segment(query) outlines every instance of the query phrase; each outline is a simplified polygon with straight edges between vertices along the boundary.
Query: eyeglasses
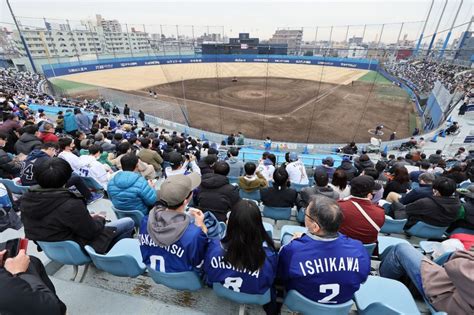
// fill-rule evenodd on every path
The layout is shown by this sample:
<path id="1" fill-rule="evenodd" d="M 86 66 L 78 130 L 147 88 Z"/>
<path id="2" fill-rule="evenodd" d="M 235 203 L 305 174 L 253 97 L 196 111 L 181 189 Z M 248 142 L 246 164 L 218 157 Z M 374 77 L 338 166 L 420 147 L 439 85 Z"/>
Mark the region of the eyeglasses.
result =
<path id="1" fill-rule="evenodd" d="M 318 221 L 317 221 L 310 216 L 311 215 L 306 214 L 306 213 L 305 211 L 305 216 L 309 218 L 310 220 L 319 225 Z"/>

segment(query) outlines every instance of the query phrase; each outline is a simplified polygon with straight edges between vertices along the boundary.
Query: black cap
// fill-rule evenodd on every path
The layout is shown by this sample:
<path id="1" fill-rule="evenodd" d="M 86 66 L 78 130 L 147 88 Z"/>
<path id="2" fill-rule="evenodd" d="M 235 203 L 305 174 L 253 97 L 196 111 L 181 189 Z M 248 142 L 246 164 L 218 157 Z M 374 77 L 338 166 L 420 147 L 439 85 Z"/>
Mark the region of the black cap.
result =
<path id="1" fill-rule="evenodd" d="M 351 194 L 358 195 L 366 195 L 375 191 L 377 191 L 381 189 L 382 188 L 380 184 L 376 183 L 374 179 L 371 177 L 366 175 L 362 175 L 352 179 L 350 185 L 351 183 Z"/>
<path id="2" fill-rule="evenodd" d="M 183 156 L 178 152 L 174 151 L 169 153 L 169 162 L 171 166 L 175 166 L 183 163 Z"/>

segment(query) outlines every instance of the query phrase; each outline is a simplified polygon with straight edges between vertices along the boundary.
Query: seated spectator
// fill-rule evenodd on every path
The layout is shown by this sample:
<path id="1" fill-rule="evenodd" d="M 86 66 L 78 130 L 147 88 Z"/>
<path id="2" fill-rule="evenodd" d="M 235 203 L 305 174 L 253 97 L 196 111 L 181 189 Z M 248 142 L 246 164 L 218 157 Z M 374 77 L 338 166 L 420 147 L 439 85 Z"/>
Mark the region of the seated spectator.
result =
<path id="1" fill-rule="evenodd" d="M 264 188 L 268 186 L 267 180 L 265 178 L 260 172 L 256 171 L 256 165 L 252 162 L 248 162 L 244 165 L 245 175 L 240 177 L 239 178 L 239 188 L 247 192 L 252 192 L 261 188 Z"/>
<path id="2" fill-rule="evenodd" d="M 56 155 L 59 146 L 55 143 L 49 142 L 42 144 L 42 145 L 40 150 L 36 149 L 31 152 L 22 163 L 22 167 L 20 176 L 21 184 L 24 186 L 30 186 L 38 184 L 34 178 L 33 169 L 34 165 L 38 165 Z"/>
<path id="3" fill-rule="evenodd" d="M 152 269 L 162 272 L 179 272 L 197 270 L 204 259 L 208 244 L 207 229 L 204 223 L 204 214 L 198 209 L 190 208 L 188 214 L 184 212 L 192 198 L 192 191 L 199 186 L 201 180 L 198 173 L 190 173 L 189 175 L 179 174 L 168 177 L 162 184 L 159 193 L 159 202 L 142 221 L 139 234 L 140 248 L 142 254 L 143 262 Z"/>
<path id="4" fill-rule="evenodd" d="M 387 163 L 383 161 L 380 160 L 376 163 L 375 168 L 379 174 L 379 176 L 376 180 L 376 182 L 380 184 L 383 188 L 385 186 L 388 181 L 388 179 L 386 175 L 385 174 L 385 170 L 387 167 Z"/>
<path id="5" fill-rule="evenodd" d="M 374 167 L 374 163 L 372 162 L 367 154 L 363 154 L 359 157 L 356 157 L 354 160 L 354 165 L 360 174 L 365 169 L 370 167 Z"/>
<path id="6" fill-rule="evenodd" d="M 14 178 L 18 176 L 20 172 L 21 168 L 19 163 L 16 163 L 4 149 L 8 140 L 8 135 L 4 132 L 0 132 L 0 178 Z"/>
<path id="7" fill-rule="evenodd" d="M 169 161 L 170 166 L 165 169 L 165 177 L 168 177 L 181 174 L 187 175 L 191 173 L 195 173 L 201 176 L 201 171 L 195 160 L 195 156 L 191 155 L 190 154 L 189 159 L 184 160 L 183 156 L 179 153 L 175 151 L 169 152 L 169 158 L 168 163 Z M 187 170 L 189 166 L 192 170 Z"/>
<path id="8" fill-rule="evenodd" d="M 114 152 L 116 148 L 116 146 L 115 145 L 111 143 L 111 141 L 105 139 L 105 137 L 103 133 L 101 132 L 97 132 L 94 136 L 94 140 L 95 140 L 94 144 L 98 145 L 102 148 L 104 152 L 109 152 L 107 153 Z"/>
<path id="9" fill-rule="evenodd" d="M 457 228 L 463 228 L 470 229 L 474 231 L 474 184 L 472 184 L 465 189 L 458 189 L 459 193 L 464 200 L 462 204 L 464 211 L 461 215 L 455 222 L 451 224 L 447 231 L 451 232 Z"/>
<path id="10" fill-rule="evenodd" d="M 144 162 L 153 166 L 155 172 L 161 172 L 162 169 L 161 164 L 163 163 L 163 159 L 157 151 L 151 149 L 151 143 L 150 139 L 144 138 L 141 141 L 141 144 L 142 148 L 138 153 L 138 157 Z"/>
<path id="11" fill-rule="evenodd" d="M 350 187 L 347 180 L 347 175 L 345 171 L 341 169 L 337 169 L 334 173 L 333 176 L 332 181 L 329 185 L 333 190 L 339 194 L 339 199 L 343 199 L 349 196 L 350 196 Z"/>
<path id="12" fill-rule="evenodd" d="M 121 168 L 121 158 L 125 155 L 132 152 L 131 145 L 127 142 L 123 142 L 118 145 L 116 155 L 118 156 L 110 161 L 113 166 L 120 170 Z M 144 162 L 139 159 L 138 165 L 138 169 L 142 176 L 149 180 L 152 180 L 156 178 L 156 173 L 153 167 L 153 166 L 150 165 Z"/>
<path id="13" fill-rule="evenodd" d="M 267 152 L 264 152 L 258 166 L 257 167 L 257 171 L 264 176 L 267 181 L 268 182 L 273 181 L 272 177 L 275 170 L 276 160 L 276 156 Z"/>
<path id="14" fill-rule="evenodd" d="M 63 137 L 65 138 L 60 138 L 58 141 L 59 148 L 61 152 L 59 153 L 58 157 L 61 158 L 65 160 L 69 163 L 72 168 L 74 172 L 79 172 L 80 166 L 81 168 L 81 163 L 79 157 L 73 153 L 75 146 L 74 142 L 71 138 Z"/>
<path id="15" fill-rule="evenodd" d="M 383 209 L 377 205 L 373 204 L 371 201 L 375 192 L 381 188 L 372 177 L 366 175 L 362 175 L 355 178 L 351 181 L 351 195 L 349 199 L 337 201 L 342 211 L 344 219 L 340 228 L 340 232 L 354 239 L 360 240 L 364 244 L 376 243 L 378 234 L 385 221 L 385 213 Z"/>
<path id="16" fill-rule="evenodd" d="M 409 229 L 418 222 L 421 221 L 428 224 L 441 227 L 447 227 L 457 219 L 460 210 L 461 204 L 456 192 L 456 183 L 451 179 L 444 177 L 437 177 L 433 184 L 433 196 L 419 199 L 416 201 L 401 207 L 395 208 L 391 206 L 393 213 L 389 213 L 396 219 L 408 219 L 404 228 Z"/>
<path id="17" fill-rule="evenodd" d="M 381 200 L 384 193 L 384 189 L 381 184 L 377 186 L 381 188 L 373 192 L 373 194 L 371 202 L 374 204 L 378 204 L 379 200 Z M 362 173 L 362 175 L 366 175 L 372 177 L 376 183 L 378 183 L 379 173 L 376 169 L 372 167 L 373 168 L 366 168 Z"/>
<path id="18" fill-rule="evenodd" d="M 400 194 L 405 194 L 411 188 L 410 181 L 408 173 L 407 168 L 403 166 L 395 166 L 393 172 L 393 177 L 389 181 L 386 186 L 383 193 L 383 199 L 386 199 L 389 193 L 394 192 Z"/>
<path id="19" fill-rule="evenodd" d="M 67 109 L 64 116 L 64 131 L 69 134 L 71 135 L 75 135 L 77 133 L 78 129 L 74 114 L 71 109 Z M 76 143 L 76 147 L 80 147 L 77 145 Z"/>
<path id="20" fill-rule="evenodd" d="M 225 162 L 229 164 L 230 169 L 228 177 L 239 177 L 244 175 L 244 165 L 243 161 L 239 160 L 238 157 L 239 153 L 239 149 L 234 147 L 230 148 L 227 154 L 228 158 Z"/>
<path id="21" fill-rule="evenodd" d="M 43 265 L 39 259 L 33 256 L 29 256 L 25 254 L 25 250 L 20 250 L 17 256 L 6 259 L 5 264 L 0 267 L 0 299 L 0 310 L 2 310 L 2 314 L 40 314 L 63 315 L 66 313 L 66 306 L 59 298 L 56 294 L 55 287 L 49 278 Z M 0 262 L 4 261 L 2 256 L 6 255 L 6 250 L 0 251 Z"/>
<path id="22" fill-rule="evenodd" d="M 418 181 L 419 183 L 419 187 L 413 189 L 404 196 L 396 195 L 394 199 L 404 205 L 406 205 L 426 197 L 433 197 L 433 191 L 432 186 L 435 180 L 434 174 L 425 172 L 427 173 L 422 173 L 419 177 Z M 388 196 L 387 200 L 390 199 L 390 195 L 397 194 L 393 192 Z"/>
<path id="23" fill-rule="evenodd" d="M 335 171 L 334 164 L 334 159 L 331 157 L 327 157 L 322 160 L 322 165 L 316 167 L 315 170 L 316 171 L 320 170 L 321 171 L 325 171 L 328 175 L 329 179 L 331 180 Z"/>
<path id="24" fill-rule="evenodd" d="M 34 125 L 29 125 L 22 128 L 23 133 L 15 144 L 14 147 L 17 154 L 23 154 L 28 155 L 32 151 L 41 147 L 42 143 L 40 139 L 36 135 L 38 132 L 38 128 Z"/>
<path id="25" fill-rule="evenodd" d="M 460 147 L 454 156 L 454 160 L 455 159 L 461 162 L 465 161 L 468 155 L 469 155 L 466 151 L 464 147 Z"/>
<path id="26" fill-rule="evenodd" d="M 398 244 L 398 245 L 390 247 L 385 251 L 379 269 L 380 276 L 404 282 L 408 285 L 412 283 L 426 301 L 429 301 L 436 311 L 451 314 L 470 314 L 474 308 L 474 301 L 472 298 L 472 289 L 474 281 L 474 274 L 471 269 L 474 264 L 474 253 L 466 251 L 455 251 L 448 261 L 441 266 L 428 259 L 418 250 L 409 244 Z"/>
<path id="27" fill-rule="evenodd" d="M 285 168 L 283 166 L 276 169 L 273 175 L 273 183 L 272 187 L 264 188 L 260 190 L 260 194 L 262 203 L 266 206 L 273 207 L 289 207 L 291 208 L 295 206 L 298 194 L 295 189 L 289 188 L 289 176 Z"/>
<path id="28" fill-rule="evenodd" d="M 259 208 L 255 203 L 247 200 L 241 200 L 232 208 L 228 222 L 226 234 L 222 240 L 212 240 L 207 250 L 203 268 L 206 274 L 206 281 L 211 287 L 213 283 L 219 283 L 234 291 L 249 294 L 263 294 L 272 288 L 277 271 L 278 255 L 273 241 L 264 228 Z M 271 304 L 264 306 L 268 314 L 276 314 L 269 310 Z M 271 296 L 276 297 L 273 291 Z"/>
<path id="29" fill-rule="evenodd" d="M 65 186 L 72 174 L 71 166 L 64 160 L 59 158 L 51 158 L 33 167 L 34 177 L 39 186 L 33 186 L 23 195 L 21 205 L 22 220 L 24 224 L 26 238 L 35 241 L 46 241 L 50 242 L 70 240 L 74 241 L 82 247 L 89 245 L 94 248 L 97 253 L 106 253 L 118 240 L 131 236 L 134 226 L 134 221 L 129 218 L 124 218 L 105 224 L 106 220 L 102 215 L 90 215 L 83 199 L 70 192 Z"/>
<path id="30" fill-rule="evenodd" d="M 362 243 L 338 232 L 343 220 L 343 214 L 334 200 L 321 196 L 316 196 L 311 198 L 309 205 L 305 211 L 305 222 L 308 232 L 304 234 L 295 234 L 293 240 L 288 244 L 282 247 L 279 254 L 278 276 L 285 285 L 286 291 L 295 290 L 307 298 L 318 303 L 339 304 L 352 300 L 354 294 L 359 288 L 362 283 L 366 281 L 370 271 L 370 259 Z"/>
<path id="31" fill-rule="evenodd" d="M 454 179 L 453 180 L 457 183 L 455 184 L 459 184 L 468 179 L 467 178 L 465 171 L 464 173 L 461 164 L 462 163 L 457 162 L 447 171 L 445 171 L 443 175 L 448 178 Z"/>
<path id="32" fill-rule="evenodd" d="M 308 185 L 309 181 L 304 163 L 298 159 L 298 157 L 297 153 L 293 152 L 291 152 L 289 156 L 290 163 L 286 166 L 286 169 L 289 175 L 289 180 L 291 183 L 303 185 Z"/>
<path id="33" fill-rule="evenodd" d="M 339 195 L 333 188 L 329 186 L 329 181 L 328 174 L 324 170 L 320 170 L 314 172 L 315 185 L 311 187 L 307 187 L 302 190 L 301 191 L 298 197 L 298 209 L 307 207 L 309 203 L 312 196 L 317 195 L 322 195 L 335 200 L 339 200 Z"/>
<path id="34" fill-rule="evenodd" d="M 107 193 L 114 207 L 120 210 L 138 210 L 147 215 L 149 210 L 155 203 L 157 199 L 157 195 L 152 182 L 145 179 L 138 171 L 138 157 L 132 153 L 129 153 L 121 158 L 122 171 L 117 172 L 108 183 Z"/>
<path id="35" fill-rule="evenodd" d="M 442 154 L 442 150 L 436 150 L 436 152 L 435 154 L 431 154 L 428 158 L 429 162 L 434 165 L 438 164 L 439 162 L 439 161 L 443 159 Z"/>
<path id="36" fill-rule="evenodd" d="M 358 175 L 358 171 L 356 167 L 354 167 L 349 157 L 343 157 L 343 159 L 340 166 L 336 169 L 338 170 L 342 170 L 346 173 L 347 179 L 350 182 L 354 177 Z"/>
<path id="37" fill-rule="evenodd" d="M 43 131 L 41 132 L 40 133 L 38 138 L 45 143 L 46 142 L 58 142 L 58 138 L 55 134 L 55 130 L 54 126 L 50 123 L 44 123 L 43 127 Z"/>
<path id="38" fill-rule="evenodd" d="M 353 155 L 357 154 L 358 150 L 357 146 L 355 142 L 352 142 L 342 148 L 341 151 L 344 154 L 349 155 Z"/>
<path id="39" fill-rule="evenodd" d="M 75 121 L 77 125 L 79 131 L 80 131 L 86 134 L 90 134 L 91 132 L 91 124 L 92 126 L 91 120 L 88 115 L 83 113 L 79 108 L 75 108 L 74 111 Z"/>
<path id="40" fill-rule="evenodd" d="M 213 173 L 213 168 L 214 164 L 218 161 L 218 157 L 217 155 L 218 151 L 211 147 L 208 151 L 208 155 L 200 160 L 197 164 L 199 166 L 200 174 L 202 175 L 210 173 Z M 196 157 L 189 154 L 186 154 L 186 160 L 191 159 L 191 156 L 194 161 L 196 161 Z"/>
<path id="41" fill-rule="evenodd" d="M 111 177 L 112 173 L 111 169 L 106 165 L 99 162 L 98 160 L 103 151 L 99 145 L 91 145 L 89 148 L 89 155 L 83 155 L 79 158 L 81 165 L 79 172 L 80 175 L 84 177 L 92 177 L 97 183 L 101 185 L 103 189 L 107 189 L 107 184 Z"/>
<path id="42" fill-rule="evenodd" d="M 211 211 L 218 220 L 224 222 L 227 220 L 227 214 L 231 209 L 240 199 L 238 187 L 230 184 L 227 176 L 229 172 L 229 165 L 223 161 L 219 161 L 214 164 L 214 173 L 210 173 L 202 175 L 201 184 L 199 188 L 199 193 L 197 197 L 197 203 L 200 209 L 202 209 L 204 212 Z"/>
<path id="43" fill-rule="evenodd" d="M 419 169 L 420 167 L 419 171 L 414 171 L 409 174 L 410 176 L 410 180 L 412 183 L 414 182 L 418 183 L 419 176 L 423 173 L 428 171 L 431 165 L 430 163 L 426 161 L 422 161 L 420 164 Z"/>

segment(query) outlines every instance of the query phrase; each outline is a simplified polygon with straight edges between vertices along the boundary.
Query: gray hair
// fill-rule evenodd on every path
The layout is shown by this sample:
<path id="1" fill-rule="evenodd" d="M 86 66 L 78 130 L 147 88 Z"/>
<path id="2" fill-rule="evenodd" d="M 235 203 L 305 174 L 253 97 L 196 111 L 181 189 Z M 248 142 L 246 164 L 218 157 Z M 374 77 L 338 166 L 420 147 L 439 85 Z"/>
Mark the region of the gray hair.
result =
<path id="1" fill-rule="evenodd" d="M 308 206 L 308 215 L 314 220 L 318 222 L 318 224 L 324 232 L 326 234 L 334 234 L 338 232 L 339 228 L 342 223 L 343 219 L 343 215 L 336 201 L 330 198 L 321 195 L 317 195 L 310 198 L 310 202 Z"/>
<path id="2" fill-rule="evenodd" d="M 421 174 L 420 174 L 418 178 L 419 183 L 421 181 L 422 181 L 427 184 L 433 184 L 433 183 L 435 180 L 435 175 L 431 173 L 425 172 Z"/>

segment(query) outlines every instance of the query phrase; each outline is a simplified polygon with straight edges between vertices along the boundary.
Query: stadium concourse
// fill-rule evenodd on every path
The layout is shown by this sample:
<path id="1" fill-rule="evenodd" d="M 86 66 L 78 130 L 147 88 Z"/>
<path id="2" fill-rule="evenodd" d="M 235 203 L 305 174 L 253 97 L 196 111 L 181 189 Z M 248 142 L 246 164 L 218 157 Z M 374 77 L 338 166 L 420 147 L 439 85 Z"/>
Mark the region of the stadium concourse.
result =
<path id="1" fill-rule="evenodd" d="M 341 313 L 360 313 L 368 310 L 380 314 L 394 311 L 403 314 L 431 313 L 468 314 L 474 307 L 473 295 L 466 288 L 473 287 L 474 184 L 473 146 L 464 140 L 471 136 L 470 120 L 457 112 L 462 102 L 452 112 L 450 121 L 458 121 L 459 129 L 446 137 L 421 135 L 405 144 L 409 151 L 367 154 L 354 143 L 341 147 L 339 154 L 317 155 L 277 150 L 268 139 L 260 148 L 246 148 L 243 135 L 229 135 L 222 144 L 211 143 L 148 124 L 140 112 L 136 116 L 105 101 L 57 99 L 42 92 L 41 76 L 13 70 L 1 70 L 0 96 L 3 123 L 0 127 L 0 200 L 3 214 L 0 218 L 0 242 L 25 237 L 29 239 L 26 253 L 10 248 L 9 257 L 0 268 L 0 310 L 2 314 L 66 314 L 150 314 L 154 313 L 217 314 L 236 314 L 245 310 L 250 314 L 329 313 L 338 307 Z M 466 102 L 470 105 L 473 94 L 466 90 Z"/>

